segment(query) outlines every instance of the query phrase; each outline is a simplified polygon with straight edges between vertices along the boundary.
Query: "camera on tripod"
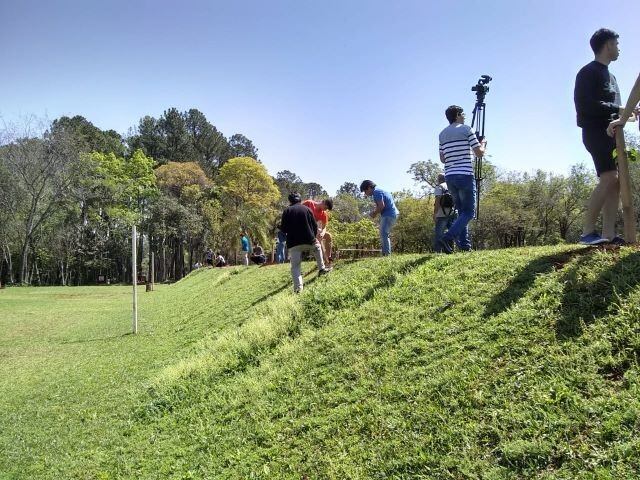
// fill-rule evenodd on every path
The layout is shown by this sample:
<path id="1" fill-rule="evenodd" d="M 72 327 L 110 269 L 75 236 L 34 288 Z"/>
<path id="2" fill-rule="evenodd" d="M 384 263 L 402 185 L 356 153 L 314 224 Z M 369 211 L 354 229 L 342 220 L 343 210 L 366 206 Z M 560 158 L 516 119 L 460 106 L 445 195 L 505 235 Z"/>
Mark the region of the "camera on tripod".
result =
<path id="1" fill-rule="evenodd" d="M 486 93 L 489 92 L 489 86 L 487 85 L 493 78 L 488 75 L 481 75 L 476 85 L 471 88 L 471 91 L 476 92 L 476 103 L 473 111 L 473 115 L 471 125 L 472 130 L 475 126 L 475 135 L 481 143 L 485 138 L 485 107 L 486 109 L 485 99 Z M 476 156 L 475 161 L 474 173 L 476 185 L 476 205 L 475 218 L 479 218 L 480 197 L 481 183 L 483 179 L 482 156 Z"/>
<path id="2" fill-rule="evenodd" d="M 492 77 L 488 75 L 481 75 L 481 76 L 476 85 L 471 88 L 471 91 L 474 91 L 479 99 L 484 97 L 489 90 L 489 86 L 487 85 L 492 79 Z"/>

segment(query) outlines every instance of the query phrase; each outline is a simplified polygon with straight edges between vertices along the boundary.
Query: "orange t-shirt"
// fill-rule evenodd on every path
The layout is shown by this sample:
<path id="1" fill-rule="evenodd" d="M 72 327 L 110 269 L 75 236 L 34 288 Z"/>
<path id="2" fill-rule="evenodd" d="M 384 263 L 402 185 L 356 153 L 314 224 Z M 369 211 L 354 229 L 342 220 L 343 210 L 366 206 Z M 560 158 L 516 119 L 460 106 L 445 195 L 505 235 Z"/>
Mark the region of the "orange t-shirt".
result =
<path id="1" fill-rule="evenodd" d="M 307 206 L 312 212 L 316 221 L 321 222 L 325 227 L 328 223 L 328 216 L 325 210 L 318 209 L 316 205 L 316 202 L 312 200 L 304 200 L 303 205 Z"/>

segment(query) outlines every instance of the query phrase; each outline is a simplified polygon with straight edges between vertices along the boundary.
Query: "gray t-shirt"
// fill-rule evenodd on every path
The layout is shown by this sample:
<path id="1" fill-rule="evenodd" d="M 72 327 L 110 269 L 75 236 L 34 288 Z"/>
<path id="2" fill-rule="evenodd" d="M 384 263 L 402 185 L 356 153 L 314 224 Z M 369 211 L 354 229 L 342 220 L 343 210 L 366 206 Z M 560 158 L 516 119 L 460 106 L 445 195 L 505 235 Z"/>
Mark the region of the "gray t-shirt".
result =
<path id="1" fill-rule="evenodd" d="M 440 218 L 448 216 L 443 210 L 440 204 L 440 199 L 439 197 L 443 195 L 444 191 L 448 189 L 446 182 L 443 182 L 435 187 L 434 190 L 435 200 L 437 207 L 436 218 Z"/>

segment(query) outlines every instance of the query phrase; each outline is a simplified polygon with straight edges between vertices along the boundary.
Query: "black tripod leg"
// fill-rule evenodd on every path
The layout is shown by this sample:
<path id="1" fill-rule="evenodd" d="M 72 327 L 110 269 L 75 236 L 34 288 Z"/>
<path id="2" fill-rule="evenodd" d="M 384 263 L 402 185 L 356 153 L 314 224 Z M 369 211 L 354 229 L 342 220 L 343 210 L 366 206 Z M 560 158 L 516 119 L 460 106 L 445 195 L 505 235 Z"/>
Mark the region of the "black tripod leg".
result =
<path id="1" fill-rule="evenodd" d="M 480 192 L 481 180 L 477 178 L 475 179 L 476 185 L 476 200 L 475 219 L 477 220 L 479 217 L 480 196 Z"/>

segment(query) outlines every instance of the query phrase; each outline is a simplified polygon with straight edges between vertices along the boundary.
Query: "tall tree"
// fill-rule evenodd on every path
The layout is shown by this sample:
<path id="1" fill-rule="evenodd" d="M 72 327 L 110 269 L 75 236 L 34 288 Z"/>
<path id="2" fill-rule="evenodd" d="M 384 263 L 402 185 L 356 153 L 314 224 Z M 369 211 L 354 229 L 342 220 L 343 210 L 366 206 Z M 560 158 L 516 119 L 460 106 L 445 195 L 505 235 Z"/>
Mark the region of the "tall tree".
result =
<path id="1" fill-rule="evenodd" d="M 248 157 L 252 158 L 257 161 L 259 161 L 258 156 L 258 149 L 254 146 L 253 142 L 242 134 L 234 134 L 229 140 L 229 145 L 228 158 L 244 157 Z"/>
<path id="2" fill-rule="evenodd" d="M 361 197 L 361 193 L 359 187 L 356 183 L 349 182 L 345 182 L 337 191 L 337 195 L 348 195 L 357 198 Z"/>
<path id="3" fill-rule="evenodd" d="M 324 188 L 320 184 L 313 182 L 303 184 L 303 192 L 299 192 L 305 196 L 305 197 L 315 199 L 328 196 L 328 194 Z"/>
<path id="4" fill-rule="evenodd" d="M 140 120 L 137 127 L 128 139 L 129 148 L 133 151 L 140 149 L 148 156 L 152 158 L 158 163 L 162 164 L 168 161 L 166 157 L 166 142 L 159 121 L 153 117 L 149 116 L 143 116 Z"/>
<path id="5" fill-rule="evenodd" d="M 190 109 L 185 116 L 186 128 L 197 160 L 207 173 L 211 176 L 215 175 L 221 166 L 230 147 L 225 137 L 208 121 L 203 113 L 196 109 Z"/>
<path id="6" fill-rule="evenodd" d="M 113 130 L 103 131 L 94 125 L 82 116 L 77 115 L 72 117 L 63 116 L 53 121 L 50 130 L 52 135 L 58 135 L 63 131 L 78 142 L 76 148 L 84 152 L 90 152 L 113 153 L 119 156 L 124 156 L 125 152 L 124 140 L 121 135 Z"/>
<path id="7" fill-rule="evenodd" d="M 194 154 L 191 139 L 188 134 L 185 116 L 175 108 L 170 108 L 164 112 L 163 116 L 159 120 L 159 126 L 164 138 L 165 146 L 164 159 L 171 161 L 192 161 Z"/>

